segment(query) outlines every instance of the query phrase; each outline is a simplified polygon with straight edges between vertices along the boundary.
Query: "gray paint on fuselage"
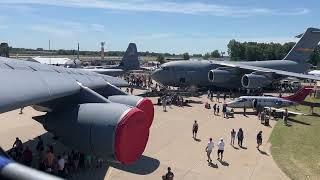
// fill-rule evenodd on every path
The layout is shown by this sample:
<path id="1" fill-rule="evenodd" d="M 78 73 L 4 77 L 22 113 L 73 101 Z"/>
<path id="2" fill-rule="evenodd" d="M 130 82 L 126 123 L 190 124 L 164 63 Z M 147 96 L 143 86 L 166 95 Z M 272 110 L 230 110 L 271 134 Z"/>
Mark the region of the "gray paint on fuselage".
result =
<path id="1" fill-rule="evenodd" d="M 219 68 L 228 68 L 232 69 L 232 67 L 226 67 L 215 64 L 215 61 L 201 60 L 195 61 L 174 61 L 163 64 L 160 69 L 155 71 L 152 75 L 153 79 L 162 84 L 177 87 L 182 85 L 189 86 L 194 86 L 192 85 L 201 86 L 214 86 L 226 88 L 237 88 L 241 87 L 241 79 L 243 75 L 247 73 L 251 73 L 252 71 L 245 70 L 239 69 L 237 75 L 229 80 L 222 83 L 213 83 L 208 80 L 208 72 L 213 69 Z M 260 67 L 269 68 L 294 72 L 301 73 L 306 71 L 310 66 L 306 63 L 298 63 L 294 61 L 284 60 L 270 60 L 268 61 L 258 61 L 236 62 L 232 62 L 235 64 L 243 64 L 255 66 Z M 185 84 L 181 82 L 182 78 L 186 79 L 185 80 Z M 280 77 L 278 77 L 272 77 L 276 79 Z"/>

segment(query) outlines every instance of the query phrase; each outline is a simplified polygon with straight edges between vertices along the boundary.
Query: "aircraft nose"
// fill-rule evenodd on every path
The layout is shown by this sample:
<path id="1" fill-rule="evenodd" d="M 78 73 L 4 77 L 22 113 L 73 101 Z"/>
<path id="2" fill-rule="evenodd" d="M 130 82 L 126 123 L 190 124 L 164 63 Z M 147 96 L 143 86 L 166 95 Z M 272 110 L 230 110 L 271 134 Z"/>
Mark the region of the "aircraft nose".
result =
<path id="1" fill-rule="evenodd" d="M 161 70 L 159 69 L 156 70 L 151 73 L 151 78 L 156 81 L 159 82 L 161 82 Z"/>

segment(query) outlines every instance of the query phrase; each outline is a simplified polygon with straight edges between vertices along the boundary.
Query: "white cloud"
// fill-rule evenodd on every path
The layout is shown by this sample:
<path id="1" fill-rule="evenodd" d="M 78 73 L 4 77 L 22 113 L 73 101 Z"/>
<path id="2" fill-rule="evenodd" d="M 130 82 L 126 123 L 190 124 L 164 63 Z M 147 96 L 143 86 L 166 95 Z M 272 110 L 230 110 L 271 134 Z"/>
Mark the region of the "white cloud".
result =
<path id="1" fill-rule="evenodd" d="M 65 22 L 61 21 L 63 22 L 50 22 L 50 24 L 36 24 L 30 25 L 27 29 L 50 35 L 62 37 L 65 37 L 76 36 L 82 33 L 97 32 L 104 32 L 104 26 L 100 24 L 84 24 L 76 22 Z"/>
<path id="2" fill-rule="evenodd" d="M 309 13 L 309 9 L 303 8 L 299 8 L 287 10 L 266 8 L 262 8 L 239 6 L 234 6 L 220 5 L 211 3 L 193 2 L 154 1 L 138 0 L 131 1 L 127 0 L 113 0 L 109 1 L 95 0 L 52 0 L 48 1 L 42 0 L 2 0 L 1 4 L 12 5 L 36 5 L 59 6 L 75 8 L 90 8 L 110 10 L 134 11 L 145 12 L 158 12 L 173 13 L 186 14 L 205 15 L 220 16 L 243 17 L 261 15 L 273 15 L 284 16 L 301 15 Z"/>

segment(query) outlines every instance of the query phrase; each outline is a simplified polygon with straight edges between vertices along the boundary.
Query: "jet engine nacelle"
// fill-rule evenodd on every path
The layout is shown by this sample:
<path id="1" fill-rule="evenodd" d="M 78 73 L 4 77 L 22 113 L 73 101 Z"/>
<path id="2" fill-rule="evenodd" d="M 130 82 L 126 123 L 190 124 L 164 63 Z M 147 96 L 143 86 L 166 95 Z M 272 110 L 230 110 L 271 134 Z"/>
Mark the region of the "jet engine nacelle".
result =
<path id="1" fill-rule="evenodd" d="M 255 74 L 246 74 L 242 76 L 241 82 L 243 87 L 248 88 L 261 88 L 271 83 L 272 81 L 267 76 Z"/>
<path id="2" fill-rule="evenodd" d="M 45 129 L 51 132 L 59 138 L 59 140 L 68 146 L 85 153 L 94 154 L 107 160 L 119 162 L 125 164 L 129 164 L 139 159 L 145 149 L 149 135 L 150 122 L 148 122 L 144 113 L 138 108 L 116 103 L 88 103 L 84 104 L 74 105 L 73 107 L 56 109 L 53 111 L 46 114 L 40 122 L 44 125 Z"/>
<path id="3" fill-rule="evenodd" d="M 112 96 L 109 96 L 108 99 L 109 100 L 112 102 L 117 103 L 124 104 L 135 107 L 143 111 L 145 114 L 147 121 L 148 122 L 150 123 L 149 126 L 150 127 L 153 121 L 154 115 L 154 107 L 152 102 L 150 99 L 137 96 L 125 95 L 116 95 Z"/>
<path id="4" fill-rule="evenodd" d="M 208 74 L 208 79 L 210 82 L 219 83 L 227 81 L 233 77 L 233 75 L 230 71 L 222 69 L 212 69 L 214 70 L 210 70 Z"/>

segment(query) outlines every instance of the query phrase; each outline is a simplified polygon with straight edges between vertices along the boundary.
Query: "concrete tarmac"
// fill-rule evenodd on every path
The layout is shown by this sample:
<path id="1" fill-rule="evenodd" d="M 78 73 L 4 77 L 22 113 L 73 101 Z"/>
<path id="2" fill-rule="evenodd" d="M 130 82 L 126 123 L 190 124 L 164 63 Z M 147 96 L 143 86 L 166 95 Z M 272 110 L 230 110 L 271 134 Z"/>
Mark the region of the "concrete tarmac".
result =
<path id="1" fill-rule="evenodd" d="M 148 144 L 143 156 L 139 161 L 132 165 L 126 166 L 113 163 L 109 163 L 105 166 L 101 168 L 93 168 L 76 174 L 70 179 L 95 179 L 99 180 L 103 179 L 122 180 L 160 179 L 166 172 L 167 166 L 171 167 L 176 179 L 196 180 L 213 179 L 288 179 L 288 178 L 277 166 L 273 160 L 269 149 L 270 145 L 267 141 L 276 122 L 270 120 L 270 127 L 262 126 L 255 115 L 243 116 L 242 109 L 235 109 L 240 114 L 235 114 L 235 118 L 224 119 L 221 112 L 222 108 L 222 103 L 220 103 L 220 116 L 213 115 L 213 110 L 204 109 L 204 103 L 208 101 L 205 95 L 201 97 L 184 98 L 195 101 L 184 107 L 179 107 L 175 106 L 167 107 L 167 112 L 163 112 L 162 106 L 155 105 L 155 116 L 150 135 Z M 7 150 L 11 148 L 16 136 L 24 142 L 29 143 L 31 147 L 34 146 L 34 138 L 45 133 L 47 134 L 42 125 L 32 119 L 32 116 L 40 115 L 41 113 L 34 111 L 31 107 L 24 108 L 24 114 L 19 115 L 19 110 L 12 111 L 4 114 L 0 114 L 1 125 L 0 132 L 0 143 L 3 148 Z M 235 140 L 235 147 L 230 145 L 230 132 L 233 127 L 237 132 L 240 127 L 244 130 L 244 140 L 243 144 L 244 148 L 240 148 Z M 205 149 L 207 142 L 211 136 L 215 144 L 214 150 L 211 156 L 214 164 L 208 165 Z M 220 138 L 224 138 L 225 143 L 224 160 L 221 162 L 217 160 L 217 143 Z M 263 144 L 260 153 L 256 148 L 256 135 L 261 129 L 263 132 Z M 199 123 L 198 142 L 192 138 L 192 126 L 195 119 Z M 58 142 L 55 142 L 57 149 L 61 149 L 66 148 Z M 155 104 L 157 98 L 151 98 Z M 45 142 L 52 141 L 47 138 Z M 209 102 L 212 106 L 214 102 Z M 64 150 L 57 150 L 61 152 Z"/>

